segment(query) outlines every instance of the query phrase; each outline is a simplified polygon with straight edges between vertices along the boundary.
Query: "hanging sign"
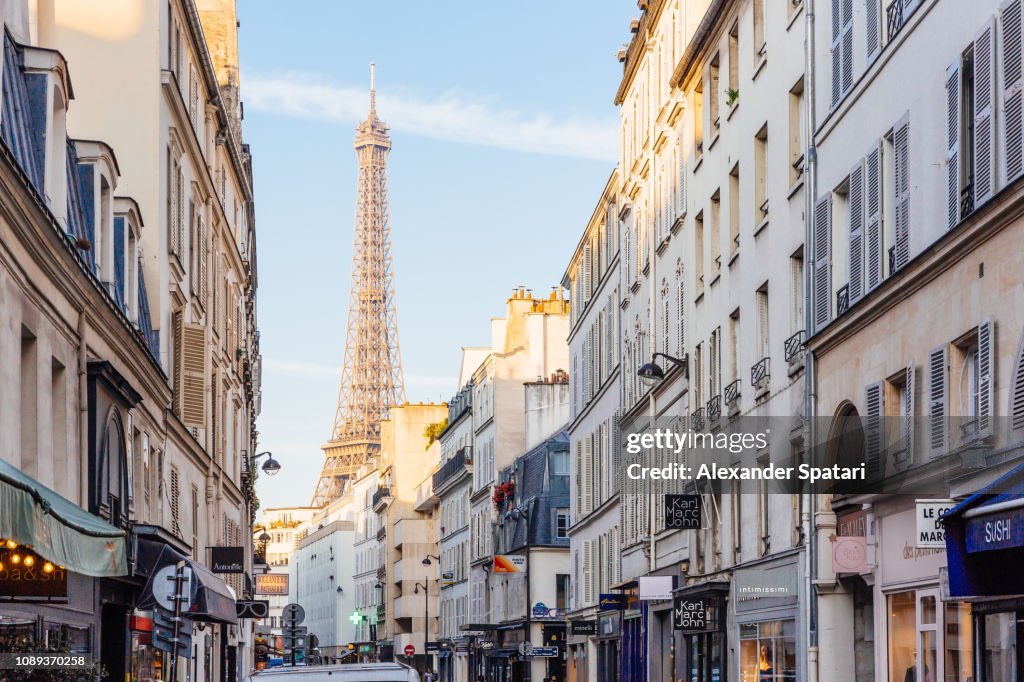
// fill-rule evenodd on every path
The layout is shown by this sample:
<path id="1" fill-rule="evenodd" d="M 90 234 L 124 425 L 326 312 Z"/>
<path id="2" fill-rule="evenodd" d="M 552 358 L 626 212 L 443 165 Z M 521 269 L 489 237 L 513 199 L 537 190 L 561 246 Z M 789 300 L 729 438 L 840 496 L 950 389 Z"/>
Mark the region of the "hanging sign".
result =
<path id="1" fill-rule="evenodd" d="M 940 522 L 940 517 L 955 506 L 954 502 L 948 499 L 932 500 L 916 500 L 916 547 L 926 549 L 946 549 L 944 526 Z"/>
<path id="2" fill-rule="evenodd" d="M 702 511 L 699 495 L 673 494 L 665 494 L 664 499 L 664 523 L 666 529 L 702 529 Z"/>

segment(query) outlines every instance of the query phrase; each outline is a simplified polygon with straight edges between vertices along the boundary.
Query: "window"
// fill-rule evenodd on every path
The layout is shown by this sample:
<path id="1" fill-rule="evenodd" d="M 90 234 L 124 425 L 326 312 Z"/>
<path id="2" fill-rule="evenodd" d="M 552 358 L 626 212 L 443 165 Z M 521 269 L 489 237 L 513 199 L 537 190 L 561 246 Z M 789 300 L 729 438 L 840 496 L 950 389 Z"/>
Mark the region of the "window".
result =
<path id="1" fill-rule="evenodd" d="M 555 537 L 559 539 L 563 539 L 568 537 L 568 529 L 570 524 L 569 519 L 569 509 L 557 509 L 555 514 L 556 518 L 555 529 Z"/>
<path id="2" fill-rule="evenodd" d="M 754 64 L 757 66 L 766 53 L 767 49 L 765 33 L 765 13 L 764 0 L 753 0 L 753 28 Z"/>
<path id="3" fill-rule="evenodd" d="M 695 284 L 699 293 L 703 292 L 705 265 L 704 230 L 703 210 L 695 216 L 694 227 L 694 248 Z"/>
<path id="4" fill-rule="evenodd" d="M 556 608 L 560 611 L 565 611 L 568 607 L 568 596 L 570 593 L 570 575 L 566 574 L 556 574 Z"/>
<path id="5" fill-rule="evenodd" d="M 993 29 L 989 20 L 988 25 L 947 70 L 947 227 L 952 228 L 973 211 L 974 207 L 991 197 L 994 189 L 994 153 L 992 121 L 993 109 L 991 86 L 994 72 L 993 57 Z M 983 84 L 976 92 L 975 82 Z"/>
<path id="6" fill-rule="evenodd" d="M 794 619 L 742 624 L 739 626 L 740 638 L 739 664 L 740 680 L 756 680 L 760 682 L 779 682 L 796 679 L 797 674 L 796 659 L 796 629 Z M 889 678 L 893 680 L 903 680 L 901 676 Z"/>
<path id="7" fill-rule="evenodd" d="M 768 283 L 764 283 L 755 293 L 755 297 L 757 316 L 757 361 L 770 355 L 769 335 L 769 325 L 770 321 L 769 312 Z"/>
<path id="8" fill-rule="evenodd" d="M 804 329 L 804 262 L 803 249 L 801 245 L 790 257 L 790 270 L 791 330 L 795 333 Z"/>
<path id="9" fill-rule="evenodd" d="M 739 25 L 737 21 L 732 27 L 729 33 L 728 42 L 728 83 L 726 92 L 727 98 L 727 106 L 734 107 L 738 100 L 735 95 L 739 89 Z"/>
<path id="10" fill-rule="evenodd" d="M 712 399 L 718 397 L 721 393 L 721 347 L 720 339 L 721 331 L 720 327 L 712 331 L 709 344 L 709 359 L 710 367 L 709 376 L 710 390 L 709 394 Z"/>
<path id="11" fill-rule="evenodd" d="M 802 78 L 790 89 L 789 104 L 788 127 L 789 162 L 789 186 L 795 186 L 802 178 L 804 163 L 803 120 L 804 116 L 804 86 Z"/>
<path id="12" fill-rule="evenodd" d="M 20 375 L 19 379 L 20 391 L 20 448 L 21 466 L 26 473 L 32 476 L 39 476 L 38 409 L 38 380 L 36 336 L 26 327 L 22 326 L 21 331 L 20 356 Z"/>
<path id="13" fill-rule="evenodd" d="M 694 392 L 694 409 L 698 409 L 702 407 L 703 403 L 703 351 L 702 344 L 698 343 L 694 350 L 694 359 L 693 364 L 694 378 L 692 387 Z"/>
<path id="14" fill-rule="evenodd" d="M 740 310 L 738 307 L 730 314 L 728 327 L 729 331 L 729 345 L 728 350 L 730 361 L 731 376 L 734 381 L 739 379 L 739 361 L 740 355 L 739 351 L 740 345 L 739 337 L 740 321 Z"/>
<path id="15" fill-rule="evenodd" d="M 720 117 L 719 108 L 720 94 L 719 90 L 720 84 L 719 69 L 720 71 L 720 57 L 717 53 L 712 59 L 709 67 L 708 76 L 708 83 L 705 94 L 708 99 L 708 107 L 710 123 L 713 130 L 712 136 L 717 137 L 719 126 L 720 128 Z"/>
<path id="16" fill-rule="evenodd" d="M 767 154 L 768 132 L 767 124 L 764 124 L 755 136 L 754 143 L 754 219 L 755 231 L 759 231 L 768 221 L 769 207 L 767 193 Z"/>
<path id="17" fill-rule="evenodd" d="M 700 159 L 703 153 L 704 109 L 704 88 L 702 82 L 698 82 L 693 97 L 693 123 L 694 155 L 696 160 Z"/>
<path id="18" fill-rule="evenodd" d="M 722 254 L 720 242 L 721 232 L 720 214 L 721 214 L 720 190 L 716 190 L 711 197 L 710 214 L 711 219 L 710 230 L 710 238 L 712 279 L 712 284 L 717 280 L 722 264 Z"/>

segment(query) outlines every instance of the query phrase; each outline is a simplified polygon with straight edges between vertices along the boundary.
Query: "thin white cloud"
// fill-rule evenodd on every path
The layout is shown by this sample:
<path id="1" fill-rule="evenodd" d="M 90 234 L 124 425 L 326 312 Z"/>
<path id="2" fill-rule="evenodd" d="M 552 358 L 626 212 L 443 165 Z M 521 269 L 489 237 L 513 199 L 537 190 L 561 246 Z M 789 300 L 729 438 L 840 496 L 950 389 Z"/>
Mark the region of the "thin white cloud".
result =
<path id="1" fill-rule="evenodd" d="M 295 376 L 340 378 L 341 372 L 341 367 L 321 364 L 264 358 L 262 367 L 266 371 Z M 423 375 L 412 373 L 406 373 L 404 377 L 407 386 L 424 387 L 440 387 L 453 390 L 457 381 L 456 377 Z"/>
<path id="2" fill-rule="evenodd" d="M 379 114 L 393 129 L 436 139 L 527 152 L 614 162 L 617 155 L 617 123 L 612 116 L 607 121 L 574 117 L 556 119 L 547 114 L 497 109 L 484 102 L 447 93 L 428 99 L 400 94 L 377 92 L 377 109 Z M 368 102 L 367 90 L 332 86 L 301 73 L 286 73 L 281 75 L 248 77 L 243 84 L 245 103 L 249 108 L 301 118 L 325 120 L 351 126 L 365 118 Z"/>

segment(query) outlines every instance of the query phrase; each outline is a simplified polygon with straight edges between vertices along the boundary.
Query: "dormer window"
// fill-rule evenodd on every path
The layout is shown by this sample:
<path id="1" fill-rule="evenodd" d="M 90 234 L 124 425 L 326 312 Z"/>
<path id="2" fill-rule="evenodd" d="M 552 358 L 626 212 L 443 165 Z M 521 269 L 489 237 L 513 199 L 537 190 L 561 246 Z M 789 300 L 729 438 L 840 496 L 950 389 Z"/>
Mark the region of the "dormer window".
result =
<path id="1" fill-rule="evenodd" d="M 114 194 L 118 173 L 117 163 L 111 148 L 104 143 L 85 140 L 75 140 L 82 209 L 87 224 L 91 224 L 93 237 L 92 254 L 99 278 L 106 286 L 111 296 L 124 306 L 125 286 L 117 284 L 124 281 L 125 234 L 122 226 L 119 237 L 115 235 L 114 216 Z M 118 258 L 122 273 L 118 274 Z"/>
<path id="2" fill-rule="evenodd" d="M 139 327 L 139 273 L 141 253 L 140 246 L 141 224 L 141 214 L 135 201 L 125 197 L 115 197 L 114 202 L 114 255 L 115 275 L 114 280 L 115 298 L 121 303 L 123 312 L 135 326 Z"/>

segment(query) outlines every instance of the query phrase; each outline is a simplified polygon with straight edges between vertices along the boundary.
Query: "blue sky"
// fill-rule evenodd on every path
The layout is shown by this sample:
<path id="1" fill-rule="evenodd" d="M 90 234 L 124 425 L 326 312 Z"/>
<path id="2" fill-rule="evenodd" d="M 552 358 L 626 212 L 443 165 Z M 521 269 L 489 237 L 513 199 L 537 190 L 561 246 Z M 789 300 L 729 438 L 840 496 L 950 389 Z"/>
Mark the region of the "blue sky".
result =
<path id="1" fill-rule="evenodd" d="M 257 489 L 264 507 L 308 505 L 323 460 L 319 447 L 329 435 L 336 405 L 348 302 L 355 187 L 354 126 L 368 108 L 368 62 L 377 62 L 378 114 L 392 126 L 392 149 L 389 167 L 392 233 L 400 343 L 409 401 L 443 401 L 455 391 L 460 348 L 488 342 L 489 318 L 502 314 L 505 300 L 517 284 L 545 293 L 558 282 L 616 159 L 618 111 L 611 103 L 622 71 L 614 53 L 628 38 L 628 21 L 638 10 L 627 0 L 572 0 L 560 3 L 352 2 L 348 0 L 299 1 L 286 7 L 273 0 L 239 2 L 241 73 L 245 136 L 254 153 L 259 277 L 258 305 L 263 361 L 263 401 L 258 425 L 261 449 L 273 451 L 284 468 L 274 479 L 263 477 Z"/>

